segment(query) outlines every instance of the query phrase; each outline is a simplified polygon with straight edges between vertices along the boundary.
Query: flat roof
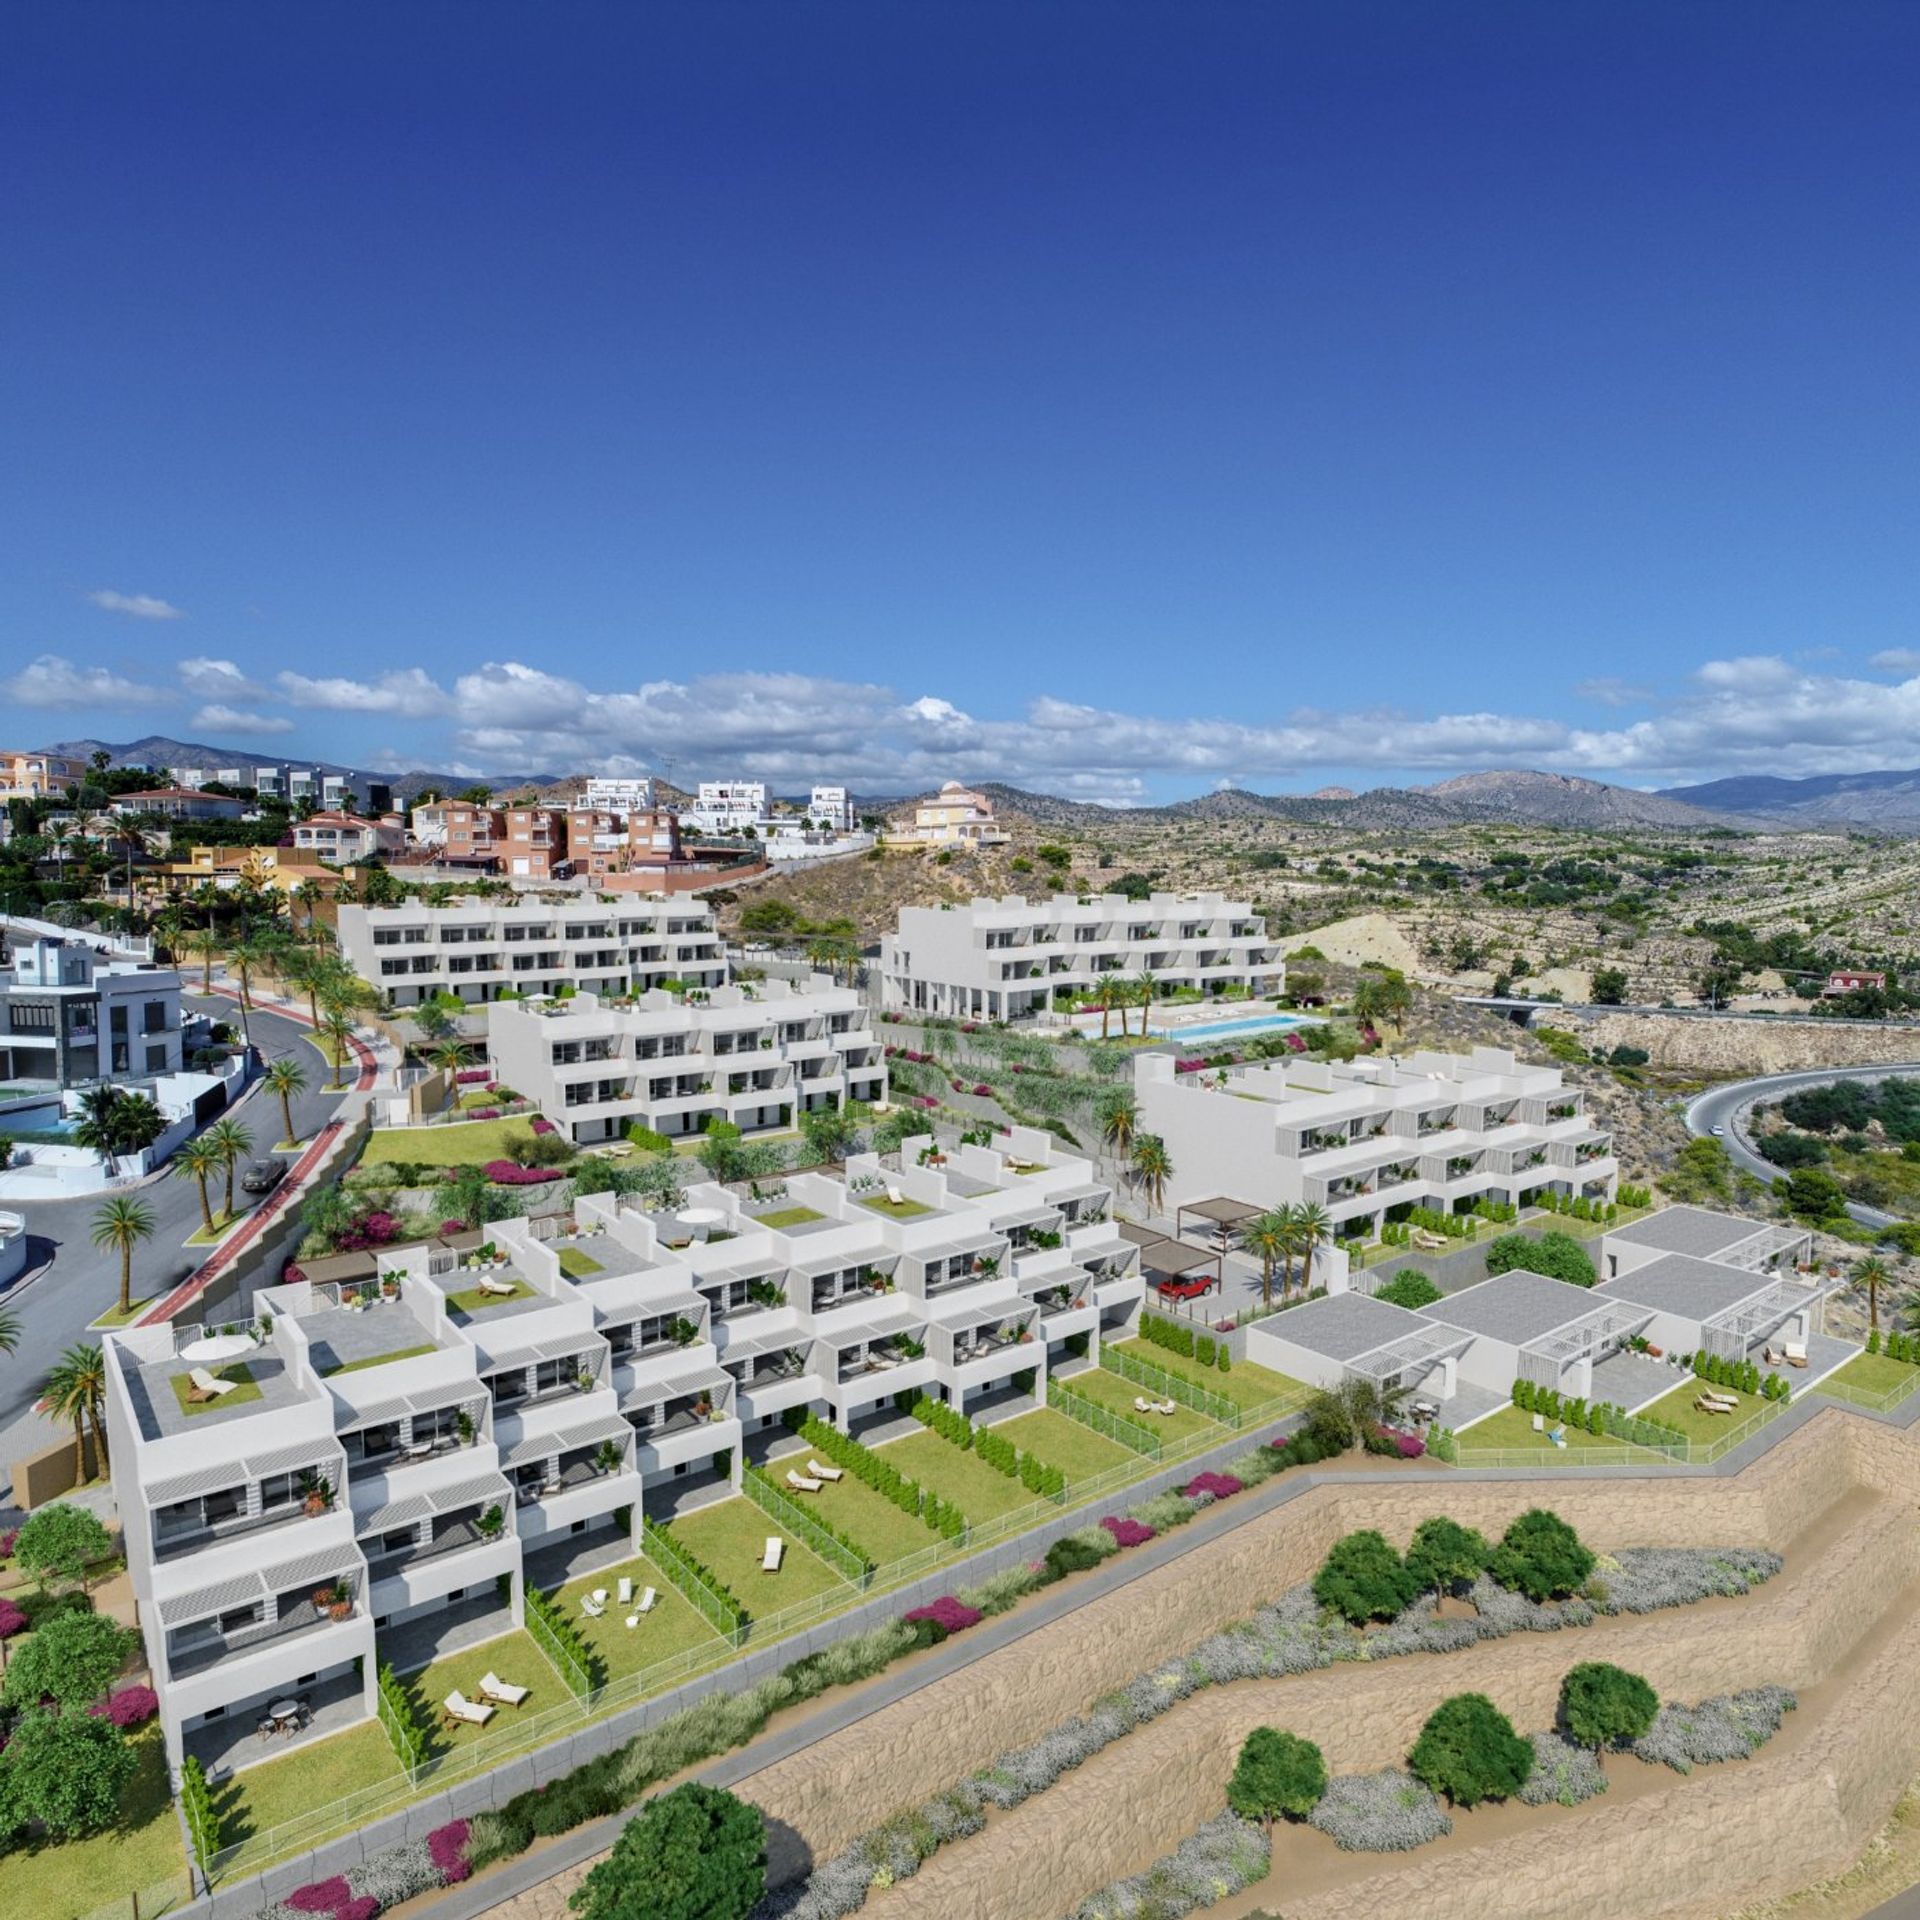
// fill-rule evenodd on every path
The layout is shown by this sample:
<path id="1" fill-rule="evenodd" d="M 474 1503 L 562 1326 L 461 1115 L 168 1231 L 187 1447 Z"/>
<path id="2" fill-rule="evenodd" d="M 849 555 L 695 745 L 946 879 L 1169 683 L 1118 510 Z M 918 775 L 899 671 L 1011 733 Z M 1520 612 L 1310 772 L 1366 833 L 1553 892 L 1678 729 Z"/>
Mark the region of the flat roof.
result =
<path id="1" fill-rule="evenodd" d="M 1255 1205 L 1225 1197 L 1214 1197 L 1200 1201 L 1184 1203 L 1176 1210 L 1181 1214 L 1192 1213 L 1217 1224 L 1230 1226 L 1261 1214 L 1263 1209 Z"/>
<path id="2" fill-rule="evenodd" d="M 1258 1324 L 1267 1333 L 1342 1364 L 1413 1333 L 1433 1331 L 1432 1323 L 1416 1313 L 1366 1295 L 1349 1292 L 1310 1300 Z"/>
<path id="3" fill-rule="evenodd" d="M 1689 1205 L 1665 1208 L 1650 1217 L 1622 1228 L 1609 1230 L 1608 1237 L 1630 1245 L 1707 1260 L 1767 1231 L 1766 1223 Z"/>
<path id="4" fill-rule="evenodd" d="M 1616 1276 L 1595 1289 L 1596 1304 L 1606 1297 L 1629 1301 L 1686 1319 L 1706 1321 L 1775 1284 L 1779 1276 L 1730 1267 L 1719 1263 L 1678 1254 L 1665 1254 L 1628 1274 Z"/>
<path id="5" fill-rule="evenodd" d="M 1520 1346 L 1592 1312 L 1596 1304 L 1595 1290 L 1523 1269 L 1512 1269 L 1418 1309 L 1423 1317 L 1457 1329 Z"/>

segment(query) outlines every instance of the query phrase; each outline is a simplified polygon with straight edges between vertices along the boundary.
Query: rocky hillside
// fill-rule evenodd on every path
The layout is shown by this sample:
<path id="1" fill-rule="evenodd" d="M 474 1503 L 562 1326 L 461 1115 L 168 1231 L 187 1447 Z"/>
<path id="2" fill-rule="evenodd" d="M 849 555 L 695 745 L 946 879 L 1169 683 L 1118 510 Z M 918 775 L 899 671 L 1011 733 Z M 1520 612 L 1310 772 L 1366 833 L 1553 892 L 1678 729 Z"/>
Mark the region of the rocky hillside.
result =
<path id="1" fill-rule="evenodd" d="M 1472 807 L 1503 820 L 1590 830 L 1647 827 L 1697 831 L 1726 821 L 1725 814 L 1673 798 L 1566 775 L 1528 770 L 1509 770 L 1462 775 L 1420 790 L 1429 799 Z"/>

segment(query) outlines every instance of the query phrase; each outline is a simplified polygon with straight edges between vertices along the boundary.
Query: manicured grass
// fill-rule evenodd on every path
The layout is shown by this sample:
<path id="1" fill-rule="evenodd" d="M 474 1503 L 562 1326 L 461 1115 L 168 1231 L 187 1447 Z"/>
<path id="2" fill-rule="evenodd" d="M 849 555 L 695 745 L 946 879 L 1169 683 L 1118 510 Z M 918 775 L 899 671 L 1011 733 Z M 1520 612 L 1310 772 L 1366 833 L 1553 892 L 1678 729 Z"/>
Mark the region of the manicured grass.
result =
<path id="1" fill-rule="evenodd" d="M 588 1278 L 605 1270 L 602 1263 L 579 1248 L 569 1246 L 558 1249 L 557 1260 L 562 1273 L 572 1279 Z"/>
<path id="2" fill-rule="evenodd" d="M 120 1820 L 111 1830 L 79 1841 L 23 1846 L 5 1856 L 5 1911 L 37 1920 L 72 1920 L 109 1905 L 128 1913 L 130 1892 L 138 1888 L 145 1896 L 164 1893 L 177 1904 L 186 1897 L 185 1864 L 178 1823 L 171 1808 L 163 1742 L 157 1720 L 131 1737 L 138 1753 L 138 1768 L 122 1797 Z M 157 1911 L 157 1901 L 142 1900 L 143 1911 Z"/>
<path id="3" fill-rule="evenodd" d="M 263 1392 L 244 1363 L 225 1365 L 213 1371 L 216 1379 L 232 1383 L 234 1390 L 205 1401 L 189 1401 L 187 1395 L 194 1390 L 188 1371 L 183 1371 L 171 1377 L 171 1385 L 182 1412 L 190 1417 L 217 1408 L 231 1408 L 261 1399 Z"/>
<path id="4" fill-rule="evenodd" d="M 897 1204 L 883 1195 L 864 1197 L 861 1204 L 878 1213 L 894 1219 L 905 1219 L 928 1214 L 933 1210 L 926 1205 L 910 1198 L 903 1197 Z"/>
<path id="5" fill-rule="evenodd" d="M 702 1646 L 717 1652 L 728 1645 L 646 1556 L 638 1556 L 570 1582 L 557 1593 L 557 1604 L 599 1658 L 601 1669 L 595 1680 L 603 1685 Z M 621 1576 L 631 1577 L 636 1598 L 650 1586 L 658 1593 L 654 1607 L 630 1630 L 624 1623 L 633 1606 L 622 1607 L 615 1598 Z M 604 1615 L 596 1620 L 581 1611 L 582 1597 L 601 1587 L 610 1593 Z"/>
<path id="6" fill-rule="evenodd" d="M 1232 1402 L 1241 1411 L 1264 1406 L 1279 1398 L 1302 1404 L 1312 1392 L 1306 1384 L 1250 1361 L 1236 1361 L 1231 1370 L 1225 1373 L 1137 1338 L 1117 1342 L 1118 1350 L 1145 1364 L 1155 1366 Z"/>
<path id="7" fill-rule="evenodd" d="M 779 1230 L 818 1220 L 824 1217 L 818 1210 L 802 1205 L 798 1205 L 752 1216 L 758 1225 L 775 1230 Z"/>
<path id="8" fill-rule="evenodd" d="M 223 1845 L 268 1835 L 275 1827 L 308 1818 L 343 1797 L 382 1782 L 400 1784 L 404 1777 L 385 1731 L 376 1719 L 301 1747 L 281 1757 L 245 1767 L 235 1774 L 231 1783 L 215 1790 L 214 1804 L 221 1817 Z"/>
<path id="9" fill-rule="evenodd" d="M 496 1092 L 490 1092 L 484 1088 L 472 1088 L 461 1093 L 457 1105 L 460 1110 L 465 1111 L 492 1106 L 496 1108 L 502 1104 L 502 1097 Z"/>
<path id="10" fill-rule="evenodd" d="M 134 1299 L 125 1315 L 121 1313 L 117 1303 L 89 1323 L 89 1330 L 105 1330 L 125 1326 L 149 1308 L 157 1296 Z"/>
<path id="11" fill-rule="evenodd" d="M 446 1295 L 449 1311 L 471 1316 L 481 1314 L 492 1308 L 533 1297 L 535 1290 L 523 1279 L 516 1275 L 503 1277 L 513 1290 L 509 1293 L 491 1293 L 476 1286 Z"/>
<path id="12" fill-rule="evenodd" d="M 673 1520 L 667 1531 L 721 1580 L 753 1615 L 763 1616 L 820 1594 L 839 1593 L 851 1602 L 856 1592 L 839 1575 L 744 1496 L 734 1496 Z M 776 1532 L 787 1541 L 782 1568 L 774 1574 L 761 1571 L 761 1562 L 765 1539 Z"/>
<path id="13" fill-rule="evenodd" d="M 1561 1452 L 1548 1440 L 1545 1432 L 1534 1432 L 1532 1425 L 1533 1415 L 1517 1407 L 1508 1406 L 1460 1431 L 1459 1446 L 1468 1451 L 1478 1448 L 1535 1449 L 1550 1453 Z M 1567 1427 L 1564 1435 L 1567 1452 L 1599 1447 L 1616 1448 L 1629 1444 L 1612 1435 L 1594 1435 L 1582 1429 Z M 1545 1424 L 1549 1429 L 1563 1423 L 1548 1419 Z"/>
<path id="14" fill-rule="evenodd" d="M 1821 1383 L 1822 1387 L 1852 1388 L 1869 1395 L 1891 1394 L 1920 1387 L 1920 1368 L 1911 1363 L 1893 1359 L 1885 1354 L 1870 1354 L 1862 1352 L 1849 1360 Z"/>
<path id="15" fill-rule="evenodd" d="M 521 1629 L 443 1657 L 405 1680 L 423 1722 L 430 1727 L 428 1752 L 437 1754 L 481 1742 L 510 1727 L 515 1715 L 526 1716 L 566 1704 L 576 1699 L 529 1634 Z M 517 1709 L 501 1705 L 484 1727 L 461 1721 L 444 1722 L 443 1702 L 456 1687 L 470 1701 L 482 1704 L 479 1680 L 489 1670 L 505 1682 L 530 1688 L 528 1699 Z"/>
<path id="16" fill-rule="evenodd" d="M 216 1211 L 214 1218 L 214 1227 L 210 1230 L 204 1227 L 195 1230 L 188 1238 L 184 1244 L 190 1247 L 214 1245 L 233 1229 L 245 1215 L 244 1209 L 231 1213 Z"/>
<path id="17" fill-rule="evenodd" d="M 1063 1470 L 1070 1483 L 1098 1475 L 1125 1464 L 1142 1464 L 1139 1456 L 1048 1407 L 997 1424 L 996 1430 L 1022 1449 Z"/>
<path id="18" fill-rule="evenodd" d="M 391 1352 L 319 1369 L 322 1377 L 334 1377 L 383 1365 L 435 1351 L 435 1345 L 430 1342 L 407 1347 Z"/>
<path id="19" fill-rule="evenodd" d="M 794 1456 L 791 1460 L 783 1458 L 773 1470 L 773 1478 L 781 1483 L 790 1498 L 859 1546 L 880 1566 L 940 1544 L 941 1536 L 914 1515 L 907 1514 L 846 1471 L 838 1482 L 826 1481 L 816 1494 L 785 1489 L 784 1473 L 794 1464 L 804 1470 L 804 1456 Z"/>
<path id="20" fill-rule="evenodd" d="M 1654 1403 L 1638 1410 L 1639 1416 L 1676 1430 L 1691 1442 L 1709 1442 L 1742 1426 L 1757 1413 L 1778 1413 L 1786 1404 L 1765 1401 L 1758 1395 L 1711 1387 L 1696 1379 L 1692 1379 Z M 1709 1414 L 1695 1409 L 1693 1402 L 1705 1391 L 1739 1402 L 1737 1410 L 1730 1414 Z"/>
<path id="21" fill-rule="evenodd" d="M 955 1503 L 972 1523 L 981 1523 L 1018 1508 L 1032 1505 L 1039 1499 L 1018 1480 L 1002 1474 L 969 1451 L 965 1452 L 930 1431 L 925 1430 L 876 1449 L 895 1468 Z"/>
<path id="22" fill-rule="evenodd" d="M 1134 1408 L 1135 1397 L 1150 1397 L 1144 1389 L 1099 1366 L 1079 1372 L 1062 1382 L 1073 1392 L 1135 1422 L 1165 1440 L 1182 1441 L 1193 1435 L 1205 1433 L 1224 1437 L 1229 1430 L 1184 1405 L 1177 1405 L 1173 1414 L 1141 1413 Z"/>
<path id="23" fill-rule="evenodd" d="M 445 1167 L 480 1163 L 507 1157 L 508 1140 L 528 1133 L 527 1117 L 404 1129 L 376 1129 L 369 1135 L 361 1163 L 402 1162 Z"/>

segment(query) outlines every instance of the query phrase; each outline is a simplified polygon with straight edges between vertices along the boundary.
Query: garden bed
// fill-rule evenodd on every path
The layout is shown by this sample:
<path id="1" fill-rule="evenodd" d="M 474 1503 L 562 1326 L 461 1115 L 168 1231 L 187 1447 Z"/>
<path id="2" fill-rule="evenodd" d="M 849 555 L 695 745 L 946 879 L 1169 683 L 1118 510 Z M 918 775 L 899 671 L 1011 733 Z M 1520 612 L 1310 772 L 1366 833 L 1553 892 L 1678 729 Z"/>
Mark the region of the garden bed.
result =
<path id="1" fill-rule="evenodd" d="M 508 1143 L 529 1133 L 528 1115 L 505 1119 L 408 1128 L 376 1129 L 370 1133 L 360 1159 L 361 1166 L 386 1162 L 445 1167 L 479 1164 L 508 1156 Z"/>
<path id="2" fill-rule="evenodd" d="M 644 1556 L 636 1556 L 573 1580 L 554 1595 L 559 1609 L 602 1663 L 598 1683 L 605 1685 L 696 1650 L 730 1651 L 729 1645 L 673 1586 L 662 1571 Z M 641 1594 L 650 1586 L 656 1590 L 655 1606 L 631 1630 L 624 1624 Z M 610 1593 L 604 1615 L 597 1620 L 582 1612 L 583 1597 L 601 1587 Z M 615 1597 L 622 1576 L 632 1579 L 635 1603 L 622 1606 Z"/>
<path id="3" fill-rule="evenodd" d="M 1146 1365 L 1153 1366 L 1232 1402 L 1242 1412 L 1271 1407 L 1276 1400 L 1304 1404 L 1313 1391 L 1304 1383 L 1252 1361 L 1236 1361 L 1227 1373 L 1199 1363 L 1148 1341 L 1135 1337 L 1115 1343 L 1117 1350 Z"/>
<path id="4" fill-rule="evenodd" d="M 1638 1411 L 1638 1417 L 1672 1428 L 1694 1445 L 1708 1444 L 1732 1432 L 1757 1430 L 1748 1426 L 1757 1415 L 1769 1418 L 1785 1410 L 1787 1402 L 1765 1400 L 1759 1395 L 1727 1388 L 1713 1387 L 1689 1375 L 1682 1386 Z M 1737 1410 L 1729 1414 L 1709 1414 L 1695 1409 L 1694 1401 L 1706 1392 L 1738 1402 Z"/>
<path id="5" fill-rule="evenodd" d="M 1147 1390 L 1099 1366 L 1067 1376 L 1062 1383 L 1071 1391 L 1143 1427 L 1164 1442 L 1183 1442 L 1196 1435 L 1209 1434 L 1225 1438 L 1230 1430 L 1185 1406 L 1177 1404 L 1172 1414 L 1142 1413 L 1135 1409 L 1135 1397 L 1152 1398 Z"/>

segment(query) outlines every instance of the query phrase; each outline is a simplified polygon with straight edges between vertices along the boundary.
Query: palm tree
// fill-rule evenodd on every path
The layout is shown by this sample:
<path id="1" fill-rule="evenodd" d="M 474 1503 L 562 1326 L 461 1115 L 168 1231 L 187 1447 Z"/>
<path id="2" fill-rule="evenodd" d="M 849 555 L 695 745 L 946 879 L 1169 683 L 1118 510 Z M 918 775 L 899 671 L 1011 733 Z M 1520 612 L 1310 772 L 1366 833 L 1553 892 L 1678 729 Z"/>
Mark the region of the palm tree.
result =
<path id="1" fill-rule="evenodd" d="M 1135 1138 L 1132 1151 L 1132 1167 L 1137 1180 L 1141 1183 L 1155 1212 L 1164 1212 L 1164 1183 L 1175 1171 L 1163 1138 L 1155 1134 L 1142 1134 Z"/>
<path id="2" fill-rule="evenodd" d="M 293 889 L 291 899 L 306 909 L 307 918 L 305 931 L 317 944 L 321 936 L 317 915 L 317 907 L 327 898 L 327 890 L 317 881 L 307 879 Z"/>
<path id="3" fill-rule="evenodd" d="M 1118 1001 L 1118 986 L 1110 974 L 1104 974 L 1096 987 L 1094 999 L 1102 1017 L 1101 1038 L 1104 1043 L 1110 1036 L 1110 1017 Z"/>
<path id="4" fill-rule="evenodd" d="M 1130 1153 L 1135 1136 L 1139 1114 L 1138 1102 L 1131 1092 L 1116 1088 L 1104 1097 L 1100 1119 L 1103 1140 L 1117 1158 L 1124 1160 Z"/>
<path id="5" fill-rule="evenodd" d="M 351 1012 L 337 1002 L 329 1002 L 321 1019 L 319 1030 L 325 1038 L 327 1051 L 334 1071 L 334 1085 L 339 1085 L 347 1061 L 351 1055 L 351 1042 L 355 1026 Z"/>
<path id="6" fill-rule="evenodd" d="M 469 1056 L 467 1047 L 457 1039 L 451 1038 L 438 1042 L 426 1055 L 431 1067 L 448 1074 L 448 1089 L 447 1106 L 450 1110 L 458 1098 L 458 1075 L 468 1062 Z"/>
<path id="7" fill-rule="evenodd" d="M 0 1353 L 11 1355 L 17 1350 L 22 1330 L 21 1323 L 17 1314 L 8 1309 L 0 1308 Z"/>
<path id="8" fill-rule="evenodd" d="M 1864 1287 L 1868 1294 L 1870 1314 L 1870 1328 L 1878 1331 L 1878 1295 L 1880 1286 L 1889 1282 L 1890 1274 L 1886 1261 L 1876 1254 L 1867 1254 L 1854 1263 L 1851 1279 L 1855 1287 Z"/>
<path id="9" fill-rule="evenodd" d="M 43 1381 L 42 1406 L 54 1417 L 71 1423 L 76 1436 L 76 1479 L 84 1484 L 87 1429 L 92 1428 L 99 1470 L 104 1477 L 110 1470 L 104 1415 L 106 1368 L 100 1347 L 77 1344 L 65 1350 Z"/>
<path id="10" fill-rule="evenodd" d="M 204 1230 L 210 1237 L 214 1230 L 214 1221 L 209 1202 L 208 1182 L 220 1172 L 222 1161 L 220 1149 L 203 1133 L 186 1142 L 177 1152 L 174 1162 L 175 1178 L 197 1180 L 199 1200 L 202 1209 Z"/>
<path id="11" fill-rule="evenodd" d="M 278 1096 L 282 1107 L 285 1140 L 290 1144 L 297 1144 L 298 1139 L 291 1114 L 291 1097 L 306 1090 L 309 1084 L 305 1071 L 292 1056 L 282 1056 L 268 1063 L 263 1076 L 265 1086 Z"/>
<path id="12" fill-rule="evenodd" d="M 201 961 L 203 973 L 202 994 L 211 992 L 211 971 L 214 958 L 222 949 L 223 943 L 215 930 L 210 926 L 190 933 L 183 940 L 183 949 Z"/>
<path id="13" fill-rule="evenodd" d="M 1144 969 L 1134 978 L 1133 987 L 1139 998 L 1142 1010 L 1141 1038 L 1148 1037 L 1150 1012 L 1157 993 L 1159 983 L 1157 974 L 1150 969 Z"/>
<path id="14" fill-rule="evenodd" d="M 151 1209 L 142 1201 L 123 1195 L 108 1199 L 93 1217 L 91 1238 L 96 1246 L 118 1252 L 121 1258 L 120 1315 L 125 1318 L 131 1311 L 131 1261 L 135 1246 L 154 1235 L 157 1226 Z"/>
<path id="15" fill-rule="evenodd" d="M 1291 1209 L 1283 1207 L 1264 1212 L 1247 1221 L 1239 1231 L 1241 1249 L 1261 1259 L 1263 1305 L 1271 1308 L 1273 1276 L 1275 1261 L 1290 1252 Z"/>
<path id="16" fill-rule="evenodd" d="M 118 1123 L 120 1105 L 125 1090 L 104 1082 L 87 1089 L 81 1096 L 79 1119 L 71 1135 L 76 1144 L 97 1153 L 104 1171 L 111 1175 L 116 1171 L 118 1155 L 121 1149 L 121 1136 Z"/>
<path id="17" fill-rule="evenodd" d="M 1324 1208 L 1316 1203 L 1304 1203 L 1293 1209 L 1293 1221 L 1298 1249 L 1303 1259 L 1301 1280 L 1304 1292 L 1311 1293 L 1311 1266 L 1315 1250 L 1326 1243 L 1332 1233 L 1332 1223 Z"/>
<path id="18" fill-rule="evenodd" d="M 225 1216 L 231 1219 L 235 1206 L 234 1191 L 235 1167 L 252 1152 L 253 1140 L 249 1133 L 229 1114 L 223 1117 L 205 1130 L 200 1138 L 210 1144 L 224 1170 L 225 1178 Z"/>

